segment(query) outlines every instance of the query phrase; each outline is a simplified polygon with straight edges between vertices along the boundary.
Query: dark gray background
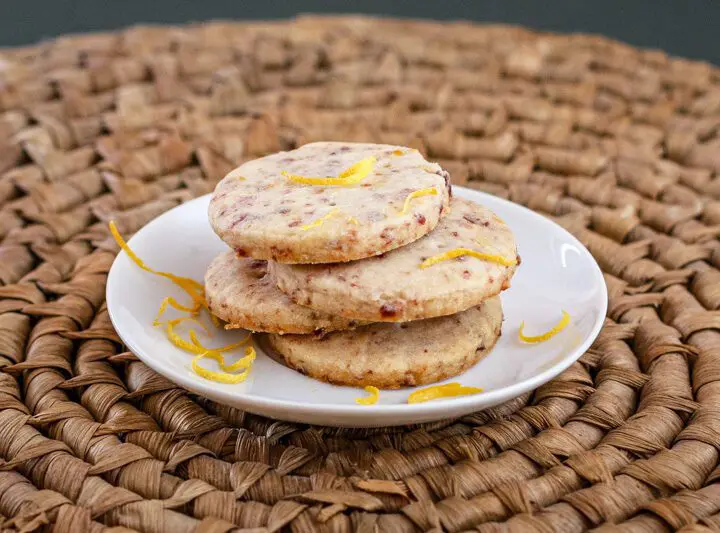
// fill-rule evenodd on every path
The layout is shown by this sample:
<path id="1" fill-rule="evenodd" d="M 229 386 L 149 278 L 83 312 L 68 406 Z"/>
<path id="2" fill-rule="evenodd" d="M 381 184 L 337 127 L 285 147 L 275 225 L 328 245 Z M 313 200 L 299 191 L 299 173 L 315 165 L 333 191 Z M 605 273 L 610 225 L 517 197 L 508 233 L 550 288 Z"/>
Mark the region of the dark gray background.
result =
<path id="1" fill-rule="evenodd" d="M 588 32 L 606 35 L 634 45 L 662 49 L 672 54 L 720 63 L 720 40 L 718 28 L 720 21 L 720 0 L 502 0 L 493 1 L 481 0 L 419 0 L 409 1 L 367 0 L 360 2 L 320 0 L 18 0 L 0 0 L 0 46 L 26 44 L 64 33 L 114 29 L 137 23 L 182 23 L 222 18 L 234 19 L 286 18 L 301 12 L 339 13 L 349 12 L 438 19 L 466 19 L 485 22 L 499 22 L 519 24 L 538 29 L 566 32 Z"/>

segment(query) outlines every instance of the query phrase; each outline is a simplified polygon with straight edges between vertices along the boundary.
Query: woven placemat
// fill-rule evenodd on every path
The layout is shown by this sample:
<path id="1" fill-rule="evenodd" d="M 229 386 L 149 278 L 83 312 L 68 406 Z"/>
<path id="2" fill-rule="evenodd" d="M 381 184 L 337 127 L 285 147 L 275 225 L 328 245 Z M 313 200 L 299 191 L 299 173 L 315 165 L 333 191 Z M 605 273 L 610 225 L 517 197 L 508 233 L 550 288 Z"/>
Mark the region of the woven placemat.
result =
<path id="1" fill-rule="evenodd" d="M 720 531 L 720 241 L 720 71 L 710 66 L 589 36 L 552 36 L 509 27 L 335 17 L 305 17 L 278 23 L 215 23 L 177 28 L 137 27 L 119 33 L 64 37 L 33 47 L 0 51 L 0 530 L 191 532 L 220 533 L 237 527 L 256 532 L 391 531 L 578 532 L 597 527 L 603 532 Z M 459 419 L 412 427 L 360 430 L 311 427 L 265 419 L 209 402 L 174 386 L 126 352 L 110 324 L 104 302 L 105 277 L 117 251 L 106 225 L 112 217 L 126 236 L 176 204 L 209 192 L 226 172 L 247 159 L 313 140 L 377 141 L 414 146 L 449 169 L 455 181 L 525 204 L 559 222 L 588 246 L 606 274 L 610 295 L 608 322 L 591 350 L 555 381 L 502 406 Z"/>

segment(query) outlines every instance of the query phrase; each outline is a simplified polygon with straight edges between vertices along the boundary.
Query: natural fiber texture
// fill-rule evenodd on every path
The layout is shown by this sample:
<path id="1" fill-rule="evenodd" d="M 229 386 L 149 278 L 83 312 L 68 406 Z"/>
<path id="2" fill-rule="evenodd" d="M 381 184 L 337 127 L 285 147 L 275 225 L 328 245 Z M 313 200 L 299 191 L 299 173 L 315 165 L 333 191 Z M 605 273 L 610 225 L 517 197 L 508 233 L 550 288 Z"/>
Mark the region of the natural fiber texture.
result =
<path id="1" fill-rule="evenodd" d="M 577 532 L 598 527 L 600 532 L 720 531 L 720 177 L 720 70 L 594 37 L 541 35 L 516 28 L 365 19 L 308 17 L 280 23 L 218 23 L 182 28 L 134 28 L 120 33 L 61 38 L 35 47 L 0 51 L 0 368 L 0 529 L 29 531 L 51 525 L 53 531 L 225 532 L 237 527 L 250 531 L 386 531 Z M 227 170 L 252 157 L 315 139 L 398 143 L 416 147 L 451 170 L 453 179 L 526 205 L 560 222 L 588 246 L 606 273 L 611 296 L 607 325 L 590 351 L 558 379 L 500 407 L 459 419 L 412 427 L 374 430 L 339 430 L 271 421 L 215 404 L 178 389 L 123 350 L 104 309 L 104 282 L 116 250 L 105 224 L 112 217 L 126 236 L 166 209 L 210 191 Z"/>

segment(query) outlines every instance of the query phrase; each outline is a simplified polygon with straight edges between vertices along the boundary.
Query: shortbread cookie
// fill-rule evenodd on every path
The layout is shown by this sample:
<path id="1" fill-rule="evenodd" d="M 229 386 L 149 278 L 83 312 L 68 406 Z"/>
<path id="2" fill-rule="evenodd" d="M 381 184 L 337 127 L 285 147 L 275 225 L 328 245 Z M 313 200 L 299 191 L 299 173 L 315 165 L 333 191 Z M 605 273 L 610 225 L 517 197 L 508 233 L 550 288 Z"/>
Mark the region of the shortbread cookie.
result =
<path id="1" fill-rule="evenodd" d="M 349 329 L 359 325 L 355 320 L 338 317 L 297 305 L 276 287 L 275 282 L 267 272 L 267 262 L 263 260 L 255 260 L 236 257 L 232 250 L 215 257 L 205 274 L 205 291 L 207 303 L 211 312 L 228 323 L 229 327 L 263 332 L 304 334 Z"/>
<path id="2" fill-rule="evenodd" d="M 488 209 L 465 199 L 453 198 L 448 213 L 433 232 L 413 243 L 380 256 L 347 263 L 323 265 L 288 265 L 274 264 L 269 268 L 274 274 L 280 289 L 291 297 L 296 303 L 336 315 L 373 322 L 402 322 L 456 313 L 477 305 L 485 299 L 496 295 L 507 287 L 519 261 L 514 237 L 508 226 Z M 441 258 L 444 253 L 459 253 L 464 249 L 487 254 L 485 259 L 467 255 L 441 260 L 430 266 L 423 267 L 423 261 Z"/>
<path id="3" fill-rule="evenodd" d="M 501 332 L 502 310 L 499 297 L 494 297 L 475 307 L 454 315 L 398 324 L 371 324 L 349 332 L 338 331 L 321 337 L 310 335 L 269 335 L 269 342 L 272 348 L 281 355 L 289 366 L 311 377 L 334 384 L 363 387 L 370 385 L 385 389 L 390 389 L 428 384 L 459 375 L 490 352 Z"/>
<path id="4" fill-rule="evenodd" d="M 209 208 L 210 223 L 219 237 L 242 256 L 288 263 L 328 263 L 349 261 L 373 256 L 411 243 L 434 229 L 448 205 L 450 193 L 449 175 L 437 164 L 428 162 L 415 150 L 398 146 L 354 143 L 320 142 L 305 145 L 293 151 L 279 153 L 248 162 L 229 173 L 216 187 Z"/>

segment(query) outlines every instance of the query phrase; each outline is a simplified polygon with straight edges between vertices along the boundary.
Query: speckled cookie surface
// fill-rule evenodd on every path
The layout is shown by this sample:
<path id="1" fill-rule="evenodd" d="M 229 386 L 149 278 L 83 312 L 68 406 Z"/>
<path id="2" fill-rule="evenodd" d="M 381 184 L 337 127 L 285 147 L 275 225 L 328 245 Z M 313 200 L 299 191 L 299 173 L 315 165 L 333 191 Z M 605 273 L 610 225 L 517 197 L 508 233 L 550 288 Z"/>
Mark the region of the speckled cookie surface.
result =
<path id="1" fill-rule="evenodd" d="M 517 265 L 507 266 L 469 256 L 446 260 L 422 269 L 420 263 L 429 258 L 459 248 L 467 248 L 518 262 L 515 239 L 509 227 L 488 209 L 480 205 L 461 198 L 453 198 L 447 214 L 432 233 L 413 243 L 380 256 L 349 263 L 325 265 L 270 265 L 279 287 L 297 303 L 336 315 L 367 321 L 407 321 L 452 314 L 469 308 L 507 288 Z"/>
<path id="2" fill-rule="evenodd" d="M 490 351 L 500 334 L 502 319 L 500 297 L 495 297 L 456 315 L 398 324 L 371 324 L 350 332 L 332 332 L 321 338 L 311 335 L 269 335 L 270 346 L 283 357 L 289 366 L 311 377 L 334 384 L 356 386 L 372 385 L 384 389 L 390 389 L 434 383 L 460 374 L 476 363 Z"/>
<path id="3" fill-rule="evenodd" d="M 448 204 L 450 193 L 449 176 L 439 165 L 426 161 L 417 151 L 399 146 L 353 143 L 322 142 L 307 144 L 293 151 L 283 152 L 248 162 L 229 173 L 216 187 L 209 207 L 209 218 L 211 225 L 220 238 L 244 256 L 287 263 L 325 263 L 349 261 L 373 256 L 413 242 L 434 229 Z M 371 172 L 358 183 L 348 186 L 309 185 L 293 181 L 288 175 L 312 177 L 336 177 L 353 165 L 369 157 L 376 159 Z M 416 190 L 435 188 L 438 194 L 418 197 L 409 202 L 407 212 L 402 212 L 406 198 Z"/>
<path id="4" fill-rule="evenodd" d="M 356 321 L 339 317 L 297 305 L 276 287 L 275 282 L 267 272 L 267 262 L 263 260 L 255 260 L 237 257 L 231 250 L 216 257 L 209 266 L 205 278 L 205 289 L 208 306 L 215 315 L 227 322 L 232 327 L 264 332 L 300 334 L 335 330 L 350 329 L 358 325 Z"/>

